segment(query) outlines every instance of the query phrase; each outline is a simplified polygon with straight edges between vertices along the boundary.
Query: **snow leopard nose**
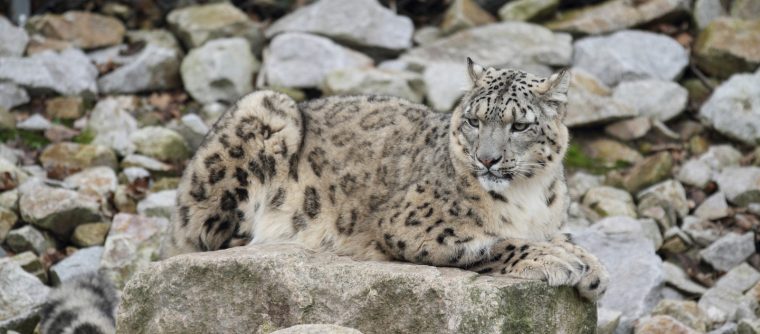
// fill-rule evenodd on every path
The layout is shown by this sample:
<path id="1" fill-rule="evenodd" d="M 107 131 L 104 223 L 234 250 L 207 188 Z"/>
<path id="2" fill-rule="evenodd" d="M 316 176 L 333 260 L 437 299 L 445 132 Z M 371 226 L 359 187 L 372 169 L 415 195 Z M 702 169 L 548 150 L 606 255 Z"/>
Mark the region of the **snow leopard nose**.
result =
<path id="1" fill-rule="evenodd" d="M 478 159 L 485 167 L 489 169 L 503 158 L 500 156 L 495 158 L 491 157 L 485 157 L 487 158 L 482 157 L 478 157 Z"/>

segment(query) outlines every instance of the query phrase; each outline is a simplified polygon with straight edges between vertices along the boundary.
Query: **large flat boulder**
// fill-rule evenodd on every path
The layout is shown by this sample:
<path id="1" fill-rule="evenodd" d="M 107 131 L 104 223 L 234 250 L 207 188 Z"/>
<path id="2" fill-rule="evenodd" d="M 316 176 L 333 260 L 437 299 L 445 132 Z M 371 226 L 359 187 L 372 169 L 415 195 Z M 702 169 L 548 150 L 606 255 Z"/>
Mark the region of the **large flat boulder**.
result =
<path id="1" fill-rule="evenodd" d="M 253 333 L 309 323 L 326 323 L 354 328 L 366 334 L 375 333 L 593 333 L 596 326 L 596 310 L 594 304 L 581 299 L 572 287 L 552 288 L 541 282 L 480 275 L 457 269 L 384 262 L 357 262 L 345 257 L 315 253 L 294 245 L 281 244 L 241 247 L 220 251 L 182 255 L 156 263 L 135 275 L 126 285 L 117 320 L 118 333 Z"/>

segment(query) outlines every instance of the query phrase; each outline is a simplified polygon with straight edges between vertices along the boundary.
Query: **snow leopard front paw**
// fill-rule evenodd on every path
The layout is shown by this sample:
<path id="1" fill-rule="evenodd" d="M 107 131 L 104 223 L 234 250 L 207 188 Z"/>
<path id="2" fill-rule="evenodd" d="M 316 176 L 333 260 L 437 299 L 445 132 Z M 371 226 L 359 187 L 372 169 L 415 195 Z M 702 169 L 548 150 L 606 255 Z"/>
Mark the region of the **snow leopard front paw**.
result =
<path id="1" fill-rule="evenodd" d="M 550 286 L 562 286 L 564 285 L 575 286 L 581 281 L 586 271 L 586 266 L 582 259 L 560 246 L 551 243 L 543 242 L 538 243 L 530 243 L 519 246 L 513 246 L 511 245 L 506 248 L 506 258 L 503 263 L 501 274 L 522 278 L 546 281 Z"/>

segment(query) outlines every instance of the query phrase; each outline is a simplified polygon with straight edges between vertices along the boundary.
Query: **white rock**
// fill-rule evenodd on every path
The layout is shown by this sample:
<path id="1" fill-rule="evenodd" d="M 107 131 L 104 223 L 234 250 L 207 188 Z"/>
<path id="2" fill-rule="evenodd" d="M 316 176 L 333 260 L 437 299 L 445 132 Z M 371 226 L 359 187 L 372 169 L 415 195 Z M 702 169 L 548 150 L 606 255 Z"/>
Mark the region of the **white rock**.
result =
<path id="1" fill-rule="evenodd" d="M 126 63 L 98 79 L 98 88 L 102 93 L 136 93 L 170 89 L 178 87 L 180 82 L 179 71 L 181 56 L 178 50 L 148 43 L 139 53 L 130 57 Z"/>
<path id="2" fill-rule="evenodd" d="M 340 70 L 330 73 L 326 78 L 323 85 L 323 89 L 326 94 L 371 94 L 393 96 L 400 97 L 418 103 L 422 102 L 423 96 L 423 89 L 424 83 L 421 76 L 417 73 L 405 71 L 395 71 L 370 68 L 363 68 L 361 69 L 352 69 Z"/>
<path id="3" fill-rule="evenodd" d="M 627 105 L 638 112 L 639 116 L 648 116 L 663 121 L 667 121 L 677 116 L 685 109 L 688 98 L 688 91 L 676 83 L 668 81 L 653 79 L 642 80 L 623 82 L 616 86 L 613 93 L 613 98 Z"/>
<path id="4" fill-rule="evenodd" d="M 654 244 L 645 236 L 640 224 L 636 223 L 635 219 L 624 217 L 611 217 L 598 222 L 586 231 L 573 235 L 573 240 L 579 245 L 585 248 L 598 257 L 610 273 L 610 285 L 605 295 L 599 302 L 599 306 L 605 308 L 622 312 L 618 331 L 629 331 L 633 326 L 633 321 L 647 314 L 659 301 L 664 280 L 664 274 L 661 260 L 655 252 Z"/>
<path id="5" fill-rule="evenodd" d="M 99 205 L 96 201 L 75 191 L 50 187 L 43 184 L 41 180 L 35 179 L 30 179 L 19 188 L 19 208 L 22 219 L 38 227 L 51 231 L 60 237 L 67 238 L 74 228 L 80 224 L 96 222 L 100 220 Z"/>
<path id="6" fill-rule="evenodd" d="M 130 167 L 123 169 L 122 172 L 127 179 L 127 183 L 130 184 L 134 183 L 136 181 L 146 179 L 150 180 L 151 174 L 147 170 L 141 167 Z"/>
<path id="7" fill-rule="evenodd" d="M 703 247 L 707 247 L 708 246 L 721 237 L 721 231 L 713 223 L 698 218 L 694 216 L 685 216 L 682 221 L 682 230 L 690 236 L 694 242 Z"/>
<path id="8" fill-rule="evenodd" d="M 43 116 L 39 114 L 35 114 L 21 122 L 17 123 L 16 126 L 19 129 L 30 131 L 44 131 L 48 129 L 52 126 L 52 123 Z"/>
<path id="9" fill-rule="evenodd" d="M 700 108 L 699 116 L 719 132 L 727 136 L 751 146 L 760 144 L 760 70 L 753 74 L 736 74 L 716 88 L 710 97 Z"/>
<path id="10" fill-rule="evenodd" d="M 712 170 L 716 171 L 720 171 L 727 167 L 739 165 L 742 155 L 740 151 L 730 145 L 715 145 L 709 147 L 708 151 L 703 154 L 699 157 L 699 160 L 709 165 Z"/>
<path id="11" fill-rule="evenodd" d="M 625 30 L 606 36 L 586 37 L 575 42 L 574 49 L 573 65 L 585 69 L 601 79 L 605 84 L 613 86 L 622 81 L 627 81 L 652 78 L 664 80 L 672 80 L 678 77 L 689 62 L 689 52 L 673 39 L 663 35 L 643 31 Z"/>
<path id="12" fill-rule="evenodd" d="M 14 57 L 19 57 L 23 55 L 27 45 L 29 38 L 23 27 L 17 27 L 2 15 L 0 15 L 0 57 L 5 57 L 9 56 Z"/>
<path id="13" fill-rule="evenodd" d="M 741 235 L 731 232 L 717 240 L 708 247 L 700 251 L 699 254 L 702 259 L 713 266 L 716 270 L 727 271 L 744 262 L 749 256 L 753 254 L 755 250 L 753 232 L 748 232 Z"/>
<path id="14" fill-rule="evenodd" d="M 414 26 L 411 19 L 405 16 L 398 15 L 382 5 L 376 0 L 322 0 L 301 8 L 277 20 L 266 32 L 266 37 L 271 38 L 278 34 L 286 32 L 301 32 L 322 35 L 345 44 L 368 48 L 394 52 L 412 47 L 412 36 L 414 32 Z"/>
<path id="15" fill-rule="evenodd" d="M 133 167 L 140 167 L 145 169 L 149 171 L 161 173 L 164 172 L 168 172 L 172 170 L 172 166 L 147 156 L 134 154 L 127 156 L 122 160 L 122 168 Z"/>
<path id="16" fill-rule="evenodd" d="M 696 0 L 694 4 L 693 14 L 694 20 L 697 24 L 698 29 L 701 30 L 705 28 L 710 22 L 719 17 L 728 15 L 726 10 L 721 3 L 721 0 Z"/>
<path id="17" fill-rule="evenodd" d="M 148 266 L 159 257 L 159 246 L 166 233 L 169 222 L 163 218 L 142 216 L 120 213 L 114 216 L 104 247 L 104 251 L 99 265 L 120 291 L 132 275 Z"/>
<path id="18" fill-rule="evenodd" d="M 265 56 L 262 73 L 264 82 L 268 85 L 300 88 L 317 87 L 321 85 L 327 75 L 334 71 L 344 69 L 368 67 L 373 64 L 372 59 L 362 54 L 339 45 L 323 37 L 302 33 L 284 33 L 276 36 L 271 42 Z"/>
<path id="19" fill-rule="evenodd" d="M 597 311 L 597 334 L 613 334 L 618 326 L 622 315 L 622 312 L 599 307 Z"/>
<path id="20" fill-rule="evenodd" d="M 718 174 L 714 176 L 714 180 L 717 182 L 720 189 L 726 196 L 729 201 L 740 206 L 745 206 L 751 203 L 760 203 L 760 167 L 729 167 L 724 169 Z"/>
<path id="21" fill-rule="evenodd" d="M 648 117 L 640 116 L 615 122 L 610 124 L 605 127 L 605 133 L 606 133 L 620 140 L 627 141 L 638 139 L 646 135 L 652 126 L 651 121 Z"/>
<path id="22" fill-rule="evenodd" d="M 113 194 L 118 186 L 118 180 L 116 174 L 112 168 L 104 166 L 98 166 L 89 168 L 65 178 L 63 182 L 65 186 L 75 189 L 82 194 L 101 201 L 107 201 L 110 195 Z"/>
<path id="23" fill-rule="evenodd" d="M 720 323 L 728 321 L 736 321 L 742 318 L 756 318 L 754 311 L 758 307 L 758 302 L 752 298 L 744 297 L 741 293 L 728 289 L 720 287 L 713 287 L 703 294 L 698 303 L 699 307 L 705 311 L 712 322 L 716 323 Z"/>
<path id="24" fill-rule="evenodd" d="M 194 5 L 199 2 L 185 2 L 191 6 L 178 6 L 166 16 L 166 21 L 177 36 L 183 43 L 187 49 L 197 48 L 209 41 L 222 38 L 240 37 L 245 39 L 249 42 L 252 53 L 259 54 L 265 41 L 259 23 L 255 22 L 244 12 L 228 1 L 215 1 L 206 4 Z"/>
<path id="25" fill-rule="evenodd" d="M 571 198 L 575 201 L 580 200 L 586 193 L 590 189 L 602 185 L 605 177 L 602 176 L 586 173 L 582 171 L 578 171 L 571 175 L 567 179 L 568 192 Z"/>
<path id="26" fill-rule="evenodd" d="M 0 58 L 0 80 L 10 81 L 31 90 L 52 91 L 64 95 L 97 94 L 97 88 L 96 79 L 98 75 L 98 71 L 85 54 L 78 49 L 70 48 L 58 53 L 51 51 L 46 51 L 24 58 L 8 57 Z"/>
<path id="27" fill-rule="evenodd" d="M 610 122 L 637 116 L 638 112 L 632 108 L 612 98 L 612 92 L 609 87 L 592 74 L 579 68 L 573 68 L 573 76 L 571 80 L 568 96 L 567 109 L 567 114 L 564 120 L 565 124 L 570 127 L 593 125 Z"/>
<path id="28" fill-rule="evenodd" d="M 137 210 L 140 215 L 151 217 L 163 217 L 169 219 L 176 205 L 177 190 L 166 190 L 155 193 L 151 193 L 144 199 L 138 203 Z"/>
<path id="29" fill-rule="evenodd" d="M 52 283 L 56 285 L 70 281 L 73 278 L 79 275 L 90 273 L 97 271 L 99 267 L 100 260 L 104 250 L 103 246 L 95 246 L 81 249 L 54 265 L 50 269 Z"/>
<path id="30" fill-rule="evenodd" d="M 13 107 L 27 103 L 29 101 L 29 97 L 26 90 L 11 82 L 0 82 L 0 108 L 8 109 L 12 109 Z"/>
<path id="31" fill-rule="evenodd" d="M 663 262 L 663 269 L 665 273 L 665 278 L 666 282 L 681 291 L 694 295 L 699 295 L 704 294 L 708 289 L 692 281 L 682 269 L 676 265 L 669 262 Z"/>
<path id="32" fill-rule="evenodd" d="M 723 288 L 743 294 L 745 292 L 754 286 L 760 279 L 760 272 L 759 272 L 747 263 L 742 263 L 729 271 L 716 282 L 715 287 Z"/>
<path id="33" fill-rule="evenodd" d="M 607 186 L 598 186 L 588 190 L 584 196 L 582 202 L 585 207 L 597 217 L 589 217 L 598 219 L 610 216 L 626 216 L 636 218 L 637 215 L 632 196 L 625 190 Z"/>
<path id="34" fill-rule="evenodd" d="M 445 112 L 452 110 L 456 103 L 467 90 L 471 88 L 471 81 L 466 73 L 466 69 L 459 63 L 436 62 L 427 65 L 423 73 L 423 77 L 425 84 L 425 89 L 428 102 L 436 111 Z"/>
<path id="35" fill-rule="evenodd" d="M 209 128 L 198 115 L 192 113 L 190 114 L 183 115 L 179 121 L 171 125 L 170 128 L 180 134 L 188 144 L 189 148 L 194 152 L 199 147 L 209 130 Z"/>
<path id="36" fill-rule="evenodd" d="M 138 129 L 137 121 L 132 114 L 137 108 L 137 100 L 131 96 L 120 96 L 116 97 L 107 97 L 98 101 L 90 115 L 86 128 L 93 132 L 95 136 L 92 143 L 110 147 L 120 155 L 124 156 L 133 152 L 135 148 L 129 139 L 130 135 Z"/>
<path id="37" fill-rule="evenodd" d="M 665 208 L 672 208 L 677 213 L 679 217 L 685 217 L 689 211 L 689 206 L 685 190 L 681 184 L 675 180 L 667 180 L 651 186 L 639 192 L 636 196 L 638 203 L 638 208 L 640 212 L 649 207 L 656 206 L 668 206 Z"/>
<path id="38" fill-rule="evenodd" d="M 242 38 L 232 38 L 212 40 L 200 47 L 191 50 L 183 60 L 181 66 L 181 74 L 185 89 L 194 99 L 202 103 L 209 103 L 217 101 L 233 102 L 253 90 L 254 74 L 260 69 L 260 63 L 251 52 L 249 42 Z"/>
<path id="39" fill-rule="evenodd" d="M 700 159 L 690 159 L 680 167 L 681 168 L 676 177 L 680 181 L 685 184 L 697 187 L 702 189 L 711 180 L 712 170 L 709 165 Z"/>
<path id="40" fill-rule="evenodd" d="M 729 216 L 729 209 L 726 200 L 725 195 L 721 192 L 717 192 L 706 199 L 701 203 L 699 207 L 695 210 L 694 215 L 702 219 L 709 220 L 715 220 Z"/>
<path id="41" fill-rule="evenodd" d="M 570 63 L 572 54 L 571 39 L 569 34 L 555 33 L 538 25 L 521 22 L 503 22 L 465 30 L 408 51 L 400 59 L 413 67 L 423 69 L 427 98 L 434 109 L 441 111 L 450 111 L 455 103 L 470 87 L 471 83 L 466 71 L 466 58 L 470 57 L 481 65 L 516 68 L 538 75 L 548 75 L 552 73 L 550 66 L 565 66 Z"/>
<path id="42" fill-rule="evenodd" d="M 46 239 L 42 232 L 30 225 L 25 225 L 25 226 L 10 231 L 5 239 L 5 242 L 11 250 L 17 253 L 21 253 L 27 251 L 33 251 L 35 254 L 40 255 L 44 254 L 47 249 L 54 246 Z"/>
<path id="43" fill-rule="evenodd" d="M 0 328 L 5 329 L 24 329 L 32 331 L 38 319 L 38 311 L 40 306 L 45 302 L 50 289 L 41 282 L 38 278 L 23 270 L 19 264 L 7 258 L 0 259 L 0 306 Z"/>

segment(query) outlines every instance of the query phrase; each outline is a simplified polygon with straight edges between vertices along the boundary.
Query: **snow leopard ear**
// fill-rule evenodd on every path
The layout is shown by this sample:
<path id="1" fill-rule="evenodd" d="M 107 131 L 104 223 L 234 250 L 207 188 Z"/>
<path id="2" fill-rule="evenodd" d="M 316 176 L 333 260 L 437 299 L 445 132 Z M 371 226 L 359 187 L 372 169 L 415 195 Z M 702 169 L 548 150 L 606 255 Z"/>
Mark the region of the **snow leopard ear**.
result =
<path id="1" fill-rule="evenodd" d="M 473 84 L 477 83 L 479 79 L 483 76 L 485 72 L 485 68 L 482 66 L 476 63 L 469 57 L 467 57 L 467 61 L 468 73 L 473 83 Z"/>
<path id="2" fill-rule="evenodd" d="M 543 99 L 548 102 L 560 103 L 561 104 L 567 102 L 567 94 L 569 87 L 572 74 L 569 69 L 565 68 L 553 74 L 536 89 L 538 93 L 542 95 Z"/>

